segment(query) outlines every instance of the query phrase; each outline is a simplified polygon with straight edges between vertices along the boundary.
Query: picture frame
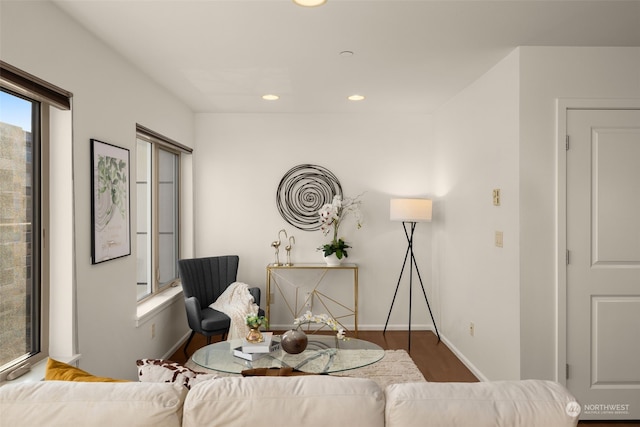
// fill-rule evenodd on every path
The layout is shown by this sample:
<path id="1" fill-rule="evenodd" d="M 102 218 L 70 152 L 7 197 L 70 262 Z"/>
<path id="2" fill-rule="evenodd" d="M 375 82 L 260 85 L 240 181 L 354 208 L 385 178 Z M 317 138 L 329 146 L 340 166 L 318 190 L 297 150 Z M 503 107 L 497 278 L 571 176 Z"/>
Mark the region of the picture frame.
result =
<path id="1" fill-rule="evenodd" d="M 131 255 L 130 210 L 130 159 L 129 150 L 95 139 L 91 139 L 91 231 L 92 251 L 91 256 L 92 264 L 96 264 L 126 256 Z"/>

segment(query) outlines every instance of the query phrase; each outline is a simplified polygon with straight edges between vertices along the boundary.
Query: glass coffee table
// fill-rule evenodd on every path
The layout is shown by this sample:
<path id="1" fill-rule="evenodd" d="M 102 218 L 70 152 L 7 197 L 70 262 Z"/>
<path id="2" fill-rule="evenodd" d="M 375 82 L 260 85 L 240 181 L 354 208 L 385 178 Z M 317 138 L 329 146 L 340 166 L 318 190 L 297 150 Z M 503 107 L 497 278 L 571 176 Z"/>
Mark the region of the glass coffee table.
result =
<path id="1" fill-rule="evenodd" d="M 291 355 L 280 349 L 253 361 L 248 361 L 233 355 L 233 349 L 242 345 L 241 340 L 223 341 L 206 346 L 196 351 L 191 358 L 194 363 L 204 368 L 232 374 L 240 374 L 243 370 L 255 368 L 290 367 L 302 371 L 312 373 L 335 373 L 363 367 L 379 361 L 384 357 L 384 350 L 376 344 L 363 340 L 352 338 L 345 340 L 336 340 L 335 335 L 324 335 L 310 334 L 308 338 L 308 345 L 305 351 L 299 354 Z M 280 337 L 273 336 L 279 341 Z"/>

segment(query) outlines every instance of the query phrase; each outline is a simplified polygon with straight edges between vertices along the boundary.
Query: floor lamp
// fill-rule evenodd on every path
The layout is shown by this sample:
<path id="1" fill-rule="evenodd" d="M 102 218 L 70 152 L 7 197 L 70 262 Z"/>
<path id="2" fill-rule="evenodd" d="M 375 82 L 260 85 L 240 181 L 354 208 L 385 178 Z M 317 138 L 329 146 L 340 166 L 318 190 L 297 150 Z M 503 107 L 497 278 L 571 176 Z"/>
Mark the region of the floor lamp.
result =
<path id="1" fill-rule="evenodd" d="M 432 217 L 432 201 L 428 199 L 391 199 L 390 204 L 390 221 L 402 221 L 405 234 L 408 244 L 404 260 L 384 329 L 383 334 L 385 334 L 389 320 L 408 259 L 410 256 L 409 267 L 409 306 L 408 339 L 408 348 L 409 352 L 411 348 L 411 336 L 412 304 L 413 270 L 415 268 L 426 303 L 433 322 L 438 341 L 440 343 L 440 336 L 437 327 L 425 290 L 414 254 L 413 249 L 414 230 L 418 222 L 430 222 Z"/>

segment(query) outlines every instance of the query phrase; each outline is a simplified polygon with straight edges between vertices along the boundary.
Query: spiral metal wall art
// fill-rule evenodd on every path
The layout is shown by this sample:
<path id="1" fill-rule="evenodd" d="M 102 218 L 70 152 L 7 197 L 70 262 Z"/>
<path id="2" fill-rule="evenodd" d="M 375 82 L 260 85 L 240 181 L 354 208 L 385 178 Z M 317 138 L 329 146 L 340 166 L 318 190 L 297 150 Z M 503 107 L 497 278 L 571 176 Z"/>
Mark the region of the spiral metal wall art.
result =
<path id="1" fill-rule="evenodd" d="M 321 225 L 319 219 L 318 212 L 324 204 L 332 202 L 334 196 L 338 194 L 342 195 L 342 188 L 336 176 L 329 170 L 321 166 L 309 164 L 303 164 L 294 167 L 287 172 L 280 181 L 277 191 L 276 198 L 277 207 L 282 217 L 291 225 L 301 230 L 312 231 L 320 229 Z"/>

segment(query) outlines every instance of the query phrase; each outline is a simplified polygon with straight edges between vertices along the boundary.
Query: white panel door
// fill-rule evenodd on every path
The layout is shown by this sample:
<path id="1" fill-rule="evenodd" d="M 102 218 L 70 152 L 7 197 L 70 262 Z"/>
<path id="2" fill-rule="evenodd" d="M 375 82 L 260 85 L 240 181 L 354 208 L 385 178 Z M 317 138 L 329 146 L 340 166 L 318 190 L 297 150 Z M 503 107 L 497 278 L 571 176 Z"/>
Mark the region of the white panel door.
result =
<path id="1" fill-rule="evenodd" d="M 581 405 L 581 419 L 605 420 L 640 419 L 640 110 L 567 110 L 567 132 L 569 136 L 569 146 L 567 154 L 567 247 L 569 251 L 567 270 L 567 351 L 568 373 L 567 386 Z"/>

